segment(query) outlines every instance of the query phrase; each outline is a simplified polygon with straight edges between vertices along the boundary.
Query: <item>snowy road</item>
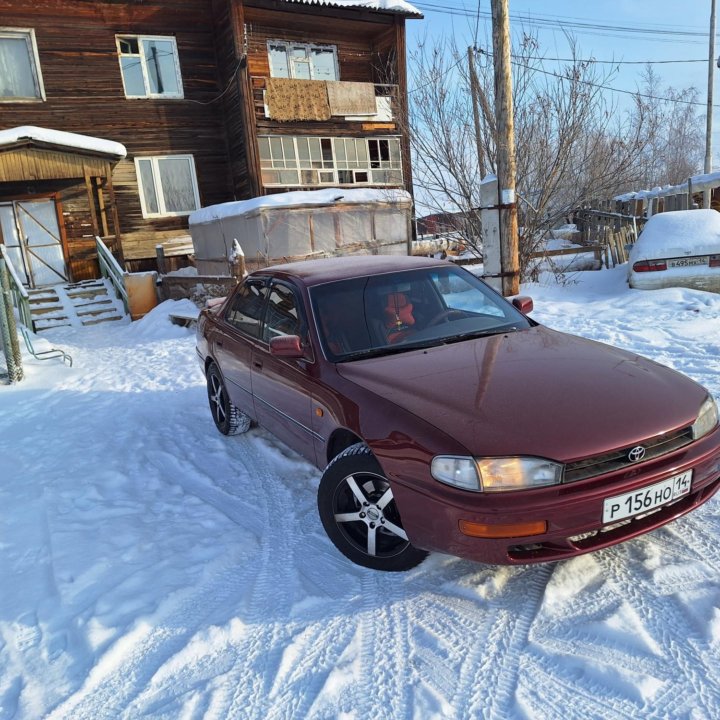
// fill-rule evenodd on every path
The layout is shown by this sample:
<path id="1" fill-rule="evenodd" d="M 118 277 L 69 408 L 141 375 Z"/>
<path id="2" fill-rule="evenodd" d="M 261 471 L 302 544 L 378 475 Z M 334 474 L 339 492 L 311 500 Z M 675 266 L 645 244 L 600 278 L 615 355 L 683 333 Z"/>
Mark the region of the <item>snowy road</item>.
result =
<path id="1" fill-rule="evenodd" d="M 316 515 L 315 490 L 319 473 L 260 430 L 235 438 L 220 437 L 211 422 L 191 331 L 171 326 L 160 309 L 138 324 L 56 332 L 48 337 L 74 355 L 72 370 L 57 362 L 27 362 L 28 380 L 0 391 L 0 719 L 9 718 L 246 718 L 259 720 L 289 718 L 469 718 L 720 718 L 720 498 L 654 534 L 608 550 L 554 565 L 499 569 L 435 554 L 409 574 L 386 575 L 352 566 L 327 540 Z M 535 318 L 547 325 L 635 350 L 690 374 L 720 398 L 720 296 L 685 290 L 627 291 L 621 270 L 585 274 L 580 285 L 524 288 L 536 298 Z"/>

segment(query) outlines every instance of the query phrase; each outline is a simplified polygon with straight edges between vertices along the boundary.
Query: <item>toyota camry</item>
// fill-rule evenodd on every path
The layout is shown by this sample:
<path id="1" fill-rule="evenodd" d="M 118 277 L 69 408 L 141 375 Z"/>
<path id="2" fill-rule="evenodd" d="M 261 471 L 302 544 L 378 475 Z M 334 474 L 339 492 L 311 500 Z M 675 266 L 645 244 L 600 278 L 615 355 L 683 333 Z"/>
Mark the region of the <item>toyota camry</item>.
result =
<path id="1" fill-rule="evenodd" d="M 421 562 L 431 550 L 489 563 L 508 564 L 554 561 L 603 548 L 653 530 L 701 505 L 717 491 L 720 480 L 720 432 L 715 401 L 702 386 L 673 370 L 630 352 L 549 329 L 531 319 L 532 300 L 520 296 L 510 303 L 469 272 L 446 261 L 421 258 L 376 256 L 316 260 L 277 266 L 250 274 L 224 301 L 200 313 L 196 348 L 205 378 L 212 417 L 219 432 L 232 436 L 258 423 L 322 470 L 317 497 L 319 518 L 331 542 L 354 563 L 382 570 L 406 570 Z"/>

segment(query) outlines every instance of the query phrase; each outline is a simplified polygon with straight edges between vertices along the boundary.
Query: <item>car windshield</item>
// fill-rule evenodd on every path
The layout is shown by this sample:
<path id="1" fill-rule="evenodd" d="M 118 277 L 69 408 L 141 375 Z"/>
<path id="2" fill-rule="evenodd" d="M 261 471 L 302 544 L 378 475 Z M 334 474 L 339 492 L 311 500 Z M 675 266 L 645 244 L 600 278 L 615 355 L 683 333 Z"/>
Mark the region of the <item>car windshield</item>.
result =
<path id="1" fill-rule="evenodd" d="M 326 357 L 333 362 L 342 362 L 465 340 L 477 337 L 529 328 L 531 324 L 519 311 L 470 273 L 460 268 L 448 266 L 362 277 L 324 284 L 310 289 L 311 300 L 319 334 Z"/>

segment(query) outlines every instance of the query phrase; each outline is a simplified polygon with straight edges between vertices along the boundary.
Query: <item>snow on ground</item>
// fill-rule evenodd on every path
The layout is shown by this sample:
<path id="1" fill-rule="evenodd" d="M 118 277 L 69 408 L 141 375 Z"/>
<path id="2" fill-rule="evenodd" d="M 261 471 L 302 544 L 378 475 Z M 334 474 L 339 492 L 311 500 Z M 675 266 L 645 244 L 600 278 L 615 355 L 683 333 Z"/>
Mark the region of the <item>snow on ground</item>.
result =
<path id="1" fill-rule="evenodd" d="M 166 314 L 184 303 L 165 303 L 138 323 L 51 331 L 36 346 L 59 345 L 72 354 L 74 366 L 26 359 L 27 380 L 0 391 L 0 718 L 127 718 L 381 718 L 385 719 L 444 718 L 692 718 L 720 718 L 720 524 L 718 499 L 665 528 L 621 546 L 557 564 L 521 567 L 487 566 L 436 554 L 408 574 L 382 574 L 350 565 L 324 536 L 314 505 L 319 473 L 260 429 L 232 439 L 217 434 L 210 419 L 203 382 L 195 357 L 193 331 L 171 325 Z M 649 292 L 627 289 L 623 268 L 575 275 L 576 285 L 535 284 L 522 289 L 536 299 L 534 317 L 543 323 L 642 353 L 699 379 L 720 399 L 720 296 L 680 288 Z"/>

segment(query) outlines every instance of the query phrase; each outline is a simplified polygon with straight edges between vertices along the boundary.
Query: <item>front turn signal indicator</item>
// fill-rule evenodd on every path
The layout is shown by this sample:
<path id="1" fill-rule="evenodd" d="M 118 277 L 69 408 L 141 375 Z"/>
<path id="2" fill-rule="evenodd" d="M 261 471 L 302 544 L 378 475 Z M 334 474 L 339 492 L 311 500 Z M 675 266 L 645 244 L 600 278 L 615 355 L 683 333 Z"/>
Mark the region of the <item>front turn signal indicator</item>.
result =
<path id="1" fill-rule="evenodd" d="M 547 522 L 544 520 L 521 523 L 505 524 L 489 524 L 479 523 L 460 519 L 459 524 L 460 532 L 467 536 L 479 538 L 492 539 L 514 538 L 541 535 L 547 533 Z"/>

